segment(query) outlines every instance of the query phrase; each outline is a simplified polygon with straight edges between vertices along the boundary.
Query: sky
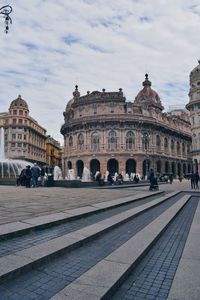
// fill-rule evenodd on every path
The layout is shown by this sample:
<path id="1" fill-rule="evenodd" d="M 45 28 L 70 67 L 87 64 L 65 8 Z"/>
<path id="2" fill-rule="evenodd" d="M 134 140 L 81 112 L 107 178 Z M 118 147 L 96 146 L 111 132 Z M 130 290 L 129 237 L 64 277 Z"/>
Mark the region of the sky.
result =
<path id="1" fill-rule="evenodd" d="M 197 65 L 200 58 L 200 0 L 194 0 L 63 0 L 1 0 L 0 5 L 10 4 L 14 10 L 11 14 L 12 22 L 8 34 L 4 34 L 4 20 L 0 17 L 0 112 L 8 111 L 10 103 L 20 94 L 29 106 L 30 116 L 37 120 L 39 124 L 45 128 L 48 134 L 63 144 L 63 137 L 60 133 L 61 126 L 64 122 L 63 112 L 77 84 L 82 95 L 95 90 L 117 91 L 122 88 L 127 101 L 133 101 L 138 93 L 142 88 L 142 83 L 147 72 L 152 83 L 152 88 L 158 92 L 166 111 L 175 106 L 183 107 L 188 103 L 189 81 L 189 75 L 192 69 Z"/>

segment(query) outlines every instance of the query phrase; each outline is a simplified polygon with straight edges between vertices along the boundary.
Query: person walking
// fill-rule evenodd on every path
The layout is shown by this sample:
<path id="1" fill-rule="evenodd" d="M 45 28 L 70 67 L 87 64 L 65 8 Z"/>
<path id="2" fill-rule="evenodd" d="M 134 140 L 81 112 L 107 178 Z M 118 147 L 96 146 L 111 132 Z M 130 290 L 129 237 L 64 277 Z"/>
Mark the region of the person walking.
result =
<path id="1" fill-rule="evenodd" d="M 154 174 L 153 168 L 152 170 L 151 168 L 149 174 L 148 178 L 150 182 L 150 187 L 148 188 L 151 188 L 153 184 Z"/>
<path id="2" fill-rule="evenodd" d="M 170 173 L 169 178 L 170 184 L 174 183 L 173 182 L 173 175 L 171 174 Z"/>
<path id="3" fill-rule="evenodd" d="M 45 177 L 45 169 L 42 165 L 42 167 L 40 171 L 41 185 L 44 186 L 44 185 L 45 179 L 44 181 Z"/>
<path id="4" fill-rule="evenodd" d="M 34 163 L 33 167 L 31 168 L 32 178 L 32 187 L 37 187 L 38 185 L 38 178 L 40 175 L 40 169 L 38 165 L 36 164 L 38 163 Z"/>
<path id="5" fill-rule="evenodd" d="M 195 184 L 197 189 L 199 189 L 199 184 L 198 186 L 199 178 L 198 170 L 195 174 Z"/>
<path id="6" fill-rule="evenodd" d="M 190 180 L 191 180 L 191 189 L 195 189 L 196 187 L 196 174 L 193 172 L 192 172 Z"/>
<path id="7" fill-rule="evenodd" d="M 112 176 L 109 172 L 107 179 L 111 186 L 112 185 L 114 184 L 114 181 Z"/>
<path id="8" fill-rule="evenodd" d="M 26 188 L 30 188 L 31 186 L 31 182 L 32 174 L 30 165 L 28 165 L 27 167 L 26 165 L 25 174 L 25 184 Z"/>

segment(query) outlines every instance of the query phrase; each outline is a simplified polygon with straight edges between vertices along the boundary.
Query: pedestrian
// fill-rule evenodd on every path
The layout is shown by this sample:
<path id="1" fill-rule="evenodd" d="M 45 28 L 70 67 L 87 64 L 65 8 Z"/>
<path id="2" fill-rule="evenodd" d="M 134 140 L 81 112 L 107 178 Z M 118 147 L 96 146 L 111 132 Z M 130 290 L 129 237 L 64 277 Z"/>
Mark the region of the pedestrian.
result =
<path id="1" fill-rule="evenodd" d="M 139 176 L 136 174 L 135 173 L 134 179 L 133 179 L 136 184 L 139 182 Z"/>
<path id="2" fill-rule="evenodd" d="M 44 186 L 45 176 L 45 169 L 43 166 L 40 171 L 41 185 Z"/>
<path id="3" fill-rule="evenodd" d="M 113 185 L 114 181 L 112 176 L 109 172 L 107 179 L 110 184 Z"/>
<path id="4" fill-rule="evenodd" d="M 196 188 L 199 189 L 199 184 L 198 186 L 199 178 L 198 170 L 195 174 L 195 180 Z"/>
<path id="5" fill-rule="evenodd" d="M 154 178 L 154 173 L 153 169 L 150 169 L 149 175 L 148 178 L 150 182 L 150 188 L 153 184 L 152 181 Z"/>
<path id="6" fill-rule="evenodd" d="M 31 168 L 32 178 L 32 187 L 37 187 L 38 185 L 38 179 L 40 175 L 40 169 L 38 165 L 36 164 L 38 163 L 34 163 L 33 167 Z"/>
<path id="7" fill-rule="evenodd" d="M 196 188 L 196 176 L 194 172 L 192 172 L 190 180 L 191 180 L 191 188 L 194 189 Z"/>
<path id="8" fill-rule="evenodd" d="M 25 174 L 25 184 L 26 188 L 30 188 L 31 186 L 31 182 L 32 174 L 30 165 L 28 165 L 27 167 L 26 165 Z"/>
<path id="9" fill-rule="evenodd" d="M 26 176 L 25 178 L 25 173 L 26 169 L 24 169 L 26 168 L 22 169 L 20 174 L 18 178 L 17 177 L 16 185 L 18 186 L 22 185 L 20 186 L 25 186 Z"/>
<path id="10" fill-rule="evenodd" d="M 95 178 L 99 185 L 100 187 L 101 183 L 101 172 L 99 171 L 97 171 L 96 176 L 96 178 Z"/>
<path id="11" fill-rule="evenodd" d="M 173 175 L 171 174 L 170 173 L 169 178 L 170 184 L 174 183 L 173 182 Z"/>

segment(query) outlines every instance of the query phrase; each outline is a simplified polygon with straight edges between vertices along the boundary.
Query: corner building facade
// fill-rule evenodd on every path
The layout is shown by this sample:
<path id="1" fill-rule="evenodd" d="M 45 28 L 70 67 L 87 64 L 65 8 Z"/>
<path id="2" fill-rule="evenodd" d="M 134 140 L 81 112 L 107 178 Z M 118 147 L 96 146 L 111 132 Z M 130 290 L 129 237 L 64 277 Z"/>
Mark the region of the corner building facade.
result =
<path id="1" fill-rule="evenodd" d="M 193 167 L 194 171 L 200 171 L 200 59 L 197 66 L 191 71 L 190 76 L 190 85 L 189 98 L 189 102 L 186 106 L 186 107 L 190 112 L 191 129 L 192 133 L 192 150 L 191 155 L 192 153 Z"/>
<path id="2" fill-rule="evenodd" d="M 97 91 L 89 92 L 85 95 L 81 96 L 76 85 L 73 97 L 67 104 L 64 114 L 64 123 L 61 128 L 61 132 L 64 137 L 64 160 L 65 176 L 67 176 L 69 169 L 74 169 L 76 176 L 81 177 L 83 172 L 83 168 L 87 167 L 93 175 L 98 171 L 104 173 L 108 171 L 113 175 L 115 172 L 125 174 L 137 173 L 141 175 L 146 175 L 151 167 L 158 173 L 173 173 L 175 177 L 184 175 L 191 172 L 192 162 L 190 157 L 191 145 L 191 134 L 189 118 L 189 113 L 185 110 L 173 111 L 169 113 L 164 113 L 162 104 L 159 95 L 151 88 L 151 84 L 146 73 L 145 81 L 143 83 L 143 88 L 138 94 L 133 102 L 127 102 L 123 94 L 122 88 L 115 92 L 106 92 L 104 88 L 101 92 Z"/>

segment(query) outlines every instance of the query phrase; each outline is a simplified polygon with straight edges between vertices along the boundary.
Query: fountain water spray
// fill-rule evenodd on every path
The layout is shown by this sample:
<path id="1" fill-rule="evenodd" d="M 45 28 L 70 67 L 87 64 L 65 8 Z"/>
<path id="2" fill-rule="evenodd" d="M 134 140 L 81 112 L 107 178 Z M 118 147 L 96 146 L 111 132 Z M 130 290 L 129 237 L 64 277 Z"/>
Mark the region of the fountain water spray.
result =
<path id="1" fill-rule="evenodd" d="M 0 178 L 16 178 L 20 173 L 27 165 L 32 165 L 33 164 L 27 161 L 14 159 L 6 159 L 5 156 L 5 152 L 4 145 L 5 147 L 4 134 L 4 129 L 2 126 L 0 129 Z"/>

